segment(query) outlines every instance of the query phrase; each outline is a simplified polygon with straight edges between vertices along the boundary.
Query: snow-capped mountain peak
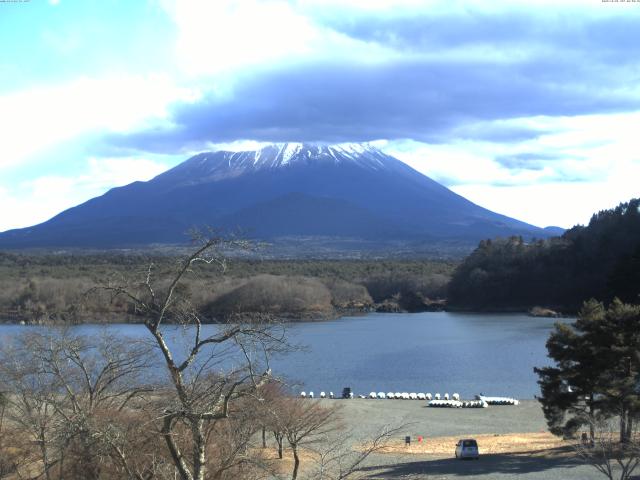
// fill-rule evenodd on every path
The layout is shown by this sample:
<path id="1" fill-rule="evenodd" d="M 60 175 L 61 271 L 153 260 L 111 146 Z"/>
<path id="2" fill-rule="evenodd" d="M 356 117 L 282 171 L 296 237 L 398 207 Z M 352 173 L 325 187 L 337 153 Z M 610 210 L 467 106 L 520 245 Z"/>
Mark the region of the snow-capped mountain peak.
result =
<path id="1" fill-rule="evenodd" d="M 331 145 L 323 145 L 291 142 L 274 144 L 253 152 L 237 152 L 243 154 L 254 155 L 254 166 L 264 168 L 286 167 L 301 162 L 307 164 L 311 161 L 328 161 L 333 163 L 354 162 L 362 166 L 368 166 L 376 169 L 383 167 L 385 155 L 377 149 L 367 144 L 347 143 Z M 235 158 L 232 152 L 224 152 L 230 155 Z"/>
<path id="2" fill-rule="evenodd" d="M 548 235 L 544 230 L 489 211 L 463 198 L 400 161 L 367 144 L 322 145 L 301 143 L 270 144 L 258 150 L 238 152 L 222 151 L 201 153 L 147 182 L 137 182 L 117 188 L 61 213 L 43 224 L 0 234 L 0 247 L 19 248 L 49 246 L 119 247 L 186 241 L 185 232 L 194 227 L 213 226 L 234 231 L 241 228 L 257 239 L 296 238 L 323 238 L 342 239 L 353 245 L 354 238 L 386 245 L 396 253 L 397 242 L 436 242 L 440 239 L 453 239 L 474 244 L 480 239 L 498 236 L 522 235 L 543 238 Z"/>
<path id="3" fill-rule="evenodd" d="M 306 166 L 349 166 L 369 170 L 384 170 L 397 168 L 401 162 L 368 144 L 348 143 L 329 145 L 288 142 L 268 145 L 258 150 L 237 152 L 222 150 L 198 154 L 159 177 L 175 180 L 181 178 L 187 182 L 222 179 L 265 170 L 286 169 Z"/>

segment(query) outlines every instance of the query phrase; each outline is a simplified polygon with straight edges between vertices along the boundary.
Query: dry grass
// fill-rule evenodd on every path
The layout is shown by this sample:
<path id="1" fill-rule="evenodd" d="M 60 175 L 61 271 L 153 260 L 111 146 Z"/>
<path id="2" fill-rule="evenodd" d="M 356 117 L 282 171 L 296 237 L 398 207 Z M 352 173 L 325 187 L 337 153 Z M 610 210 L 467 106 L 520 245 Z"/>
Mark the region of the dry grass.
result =
<path id="1" fill-rule="evenodd" d="M 255 458 L 259 458 L 262 463 L 266 466 L 268 470 L 277 474 L 290 476 L 293 469 L 294 459 L 291 451 L 288 447 L 283 450 L 283 459 L 278 459 L 277 449 L 271 446 L 265 449 L 259 448 L 255 448 L 251 450 L 251 455 Z M 316 465 L 318 461 L 318 454 L 308 449 L 299 449 L 300 465 L 300 475 L 303 479 L 306 472 Z"/>

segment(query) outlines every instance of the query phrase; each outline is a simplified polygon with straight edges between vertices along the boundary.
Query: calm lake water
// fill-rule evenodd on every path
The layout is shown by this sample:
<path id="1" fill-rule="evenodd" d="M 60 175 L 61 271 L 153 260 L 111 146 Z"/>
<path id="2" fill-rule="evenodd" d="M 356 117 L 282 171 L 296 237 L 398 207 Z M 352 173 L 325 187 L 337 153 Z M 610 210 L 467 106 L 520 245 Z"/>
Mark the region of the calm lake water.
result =
<path id="1" fill-rule="evenodd" d="M 414 314 L 374 314 L 356 317 L 346 317 L 332 321 L 296 323 L 287 325 L 288 337 L 293 343 L 308 347 L 303 351 L 298 351 L 273 359 L 272 368 L 275 374 L 286 377 L 296 390 L 341 392 L 343 387 L 350 386 L 357 393 L 367 394 L 371 391 L 390 391 L 458 393 L 467 398 L 481 392 L 490 395 L 506 395 L 521 398 L 531 398 L 539 392 L 533 367 L 548 365 L 545 342 L 556 320 L 509 314 L 469 314 L 437 312 Z M 126 338 L 145 338 L 146 332 L 141 325 L 116 325 L 110 327 Z M 43 328 L 0 324 L 0 337 L 9 337 L 27 328 Z M 75 327 L 84 333 L 91 334 L 103 328 L 94 324 Z M 215 325 L 206 329 L 217 329 Z"/>

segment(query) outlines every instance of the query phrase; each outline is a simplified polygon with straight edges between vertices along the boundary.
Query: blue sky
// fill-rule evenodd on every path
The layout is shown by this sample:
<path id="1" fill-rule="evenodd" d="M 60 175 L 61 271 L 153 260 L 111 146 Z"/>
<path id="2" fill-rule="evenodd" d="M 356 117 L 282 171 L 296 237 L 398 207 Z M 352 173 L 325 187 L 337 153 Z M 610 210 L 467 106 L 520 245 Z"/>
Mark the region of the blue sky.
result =
<path id="1" fill-rule="evenodd" d="M 569 226 L 587 222 L 592 213 L 639 195 L 640 161 L 640 3 L 614 3 L 597 0 L 518 2 L 380 0 L 216 1 L 202 0 L 33 0 L 22 2 L 0 2 L 0 230 L 33 225 L 113 187 L 152 177 L 199 151 L 221 148 L 248 149 L 273 141 L 370 142 L 482 206 L 539 225 Z"/>

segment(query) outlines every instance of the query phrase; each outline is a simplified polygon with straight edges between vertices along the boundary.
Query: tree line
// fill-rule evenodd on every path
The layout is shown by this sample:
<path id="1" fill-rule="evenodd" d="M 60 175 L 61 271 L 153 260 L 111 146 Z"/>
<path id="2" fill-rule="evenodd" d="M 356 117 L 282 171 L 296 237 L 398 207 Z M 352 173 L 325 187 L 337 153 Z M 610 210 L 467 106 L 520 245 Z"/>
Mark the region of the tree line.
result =
<path id="1" fill-rule="evenodd" d="M 224 272 L 194 266 L 194 275 L 185 280 L 183 287 L 193 303 L 207 311 L 210 319 L 220 322 L 239 315 L 250 317 L 266 313 L 292 319 L 333 317 L 349 311 L 367 311 L 379 308 L 401 310 L 427 309 L 429 301 L 442 299 L 454 263 L 422 260 L 410 261 L 401 260 L 361 261 L 339 260 L 264 260 L 233 258 L 225 260 Z M 170 273 L 179 259 L 175 256 L 144 257 L 137 255 L 34 255 L 0 253 L 0 319 L 38 323 L 55 323 L 70 324 L 81 323 L 140 322 L 135 306 L 125 298 L 105 303 L 104 292 L 94 291 L 92 295 L 86 295 L 87 290 L 93 286 L 124 279 L 133 272 L 143 275 L 151 263 L 156 274 Z"/>
<path id="2" fill-rule="evenodd" d="M 570 313 L 577 312 L 584 301 L 594 297 L 608 304 L 616 297 L 626 302 L 637 302 L 640 291 L 640 199 L 633 199 L 614 208 L 595 213 L 586 227 L 577 226 L 564 233 L 561 237 L 527 242 L 520 237 L 482 241 L 474 252 L 461 263 L 455 271 L 449 284 L 447 297 L 449 305 L 457 308 L 483 310 L 525 310 L 537 306 L 544 306 Z"/>

